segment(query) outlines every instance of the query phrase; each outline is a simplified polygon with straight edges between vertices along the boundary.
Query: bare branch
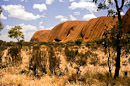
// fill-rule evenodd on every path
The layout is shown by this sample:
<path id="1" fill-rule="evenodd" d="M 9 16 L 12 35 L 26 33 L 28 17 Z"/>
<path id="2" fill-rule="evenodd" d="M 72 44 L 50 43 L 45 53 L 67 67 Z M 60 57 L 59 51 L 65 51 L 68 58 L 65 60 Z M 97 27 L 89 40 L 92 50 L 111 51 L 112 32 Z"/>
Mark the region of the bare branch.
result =
<path id="1" fill-rule="evenodd" d="M 115 1 L 117 10 L 119 10 L 118 1 L 117 0 L 113 0 Z"/>
<path id="2" fill-rule="evenodd" d="M 120 9 L 121 11 L 124 5 L 124 2 L 126 1 L 122 0 L 122 3 Z"/>

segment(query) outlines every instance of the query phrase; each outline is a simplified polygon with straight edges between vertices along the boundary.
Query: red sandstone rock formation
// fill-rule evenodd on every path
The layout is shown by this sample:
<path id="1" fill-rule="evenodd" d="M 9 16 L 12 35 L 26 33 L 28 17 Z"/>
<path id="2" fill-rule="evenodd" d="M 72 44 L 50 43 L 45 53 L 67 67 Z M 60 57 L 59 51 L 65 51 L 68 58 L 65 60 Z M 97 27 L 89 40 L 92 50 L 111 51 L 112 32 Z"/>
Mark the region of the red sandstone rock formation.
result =
<path id="1" fill-rule="evenodd" d="M 80 38 L 82 38 L 84 42 L 95 40 L 102 38 L 103 32 L 104 34 L 105 29 L 111 29 L 115 24 L 116 26 L 116 23 L 118 19 L 116 18 L 113 19 L 113 17 L 97 17 L 99 18 L 92 19 L 88 21 L 70 21 L 64 22 L 60 24 L 59 24 L 56 26 L 51 30 L 42 30 L 35 33 L 31 40 L 31 41 L 48 42 L 60 41 L 61 42 L 74 41 Z M 130 32 L 130 9 L 129 9 L 126 14 L 123 18 L 123 32 Z"/>
<path id="2" fill-rule="evenodd" d="M 124 33 L 129 32 L 130 32 L 130 8 L 124 16 L 123 19 L 123 31 Z"/>
<path id="3" fill-rule="evenodd" d="M 42 30 L 35 32 L 35 33 L 31 39 L 31 41 L 44 42 L 48 42 L 48 36 L 51 30 Z"/>
<path id="4" fill-rule="evenodd" d="M 83 31 L 82 34 L 84 35 L 83 40 L 83 41 L 87 42 L 88 41 L 96 40 L 102 38 L 103 32 L 104 34 L 105 29 L 109 29 L 107 30 L 111 29 L 114 25 L 116 25 L 117 18 L 109 17 L 98 17 L 100 18 L 93 19 L 89 21 L 86 27 Z"/>
<path id="5" fill-rule="evenodd" d="M 63 42 L 70 41 L 70 40 L 73 41 L 78 40 L 76 39 L 81 38 L 81 34 L 82 30 L 83 29 L 86 24 L 87 26 L 87 21 L 68 21 L 63 23 L 62 23 L 58 25 L 51 30 L 49 40 L 50 42 L 59 40 L 59 41 Z"/>

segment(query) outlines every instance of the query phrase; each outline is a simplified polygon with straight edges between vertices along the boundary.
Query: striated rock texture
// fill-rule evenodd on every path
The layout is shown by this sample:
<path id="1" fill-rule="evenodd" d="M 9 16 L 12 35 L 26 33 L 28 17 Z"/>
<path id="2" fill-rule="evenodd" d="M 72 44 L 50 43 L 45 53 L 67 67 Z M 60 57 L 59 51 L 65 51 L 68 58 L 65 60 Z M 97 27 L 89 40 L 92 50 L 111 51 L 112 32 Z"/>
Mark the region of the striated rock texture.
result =
<path id="1" fill-rule="evenodd" d="M 115 25 L 118 20 L 117 18 L 109 17 L 97 17 L 99 18 L 92 19 L 88 21 L 69 21 L 61 23 L 56 26 L 51 30 L 42 30 L 35 33 L 32 38 L 31 41 L 48 42 L 56 42 L 54 41 L 61 42 L 74 41 L 80 38 L 85 42 L 95 40 L 102 38 L 103 32 L 104 34 L 105 29 L 110 29 Z M 129 9 L 126 14 L 123 18 L 123 32 L 130 32 L 130 9 Z"/>
<path id="2" fill-rule="evenodd" d="M 123 31 L 124 33 L 129 32 L 130 34 L 130 8 L 124 16 L 123 19 Z"/>
<path id="3" fill-rule="evenodd" d="M 102 38 L 103 32 L 104 34 L 105 29 L 109 29 L 107 30 L 111 29 L 115 24 L 116 26 L 117 18 L 109 17 L 98 17 L 100 18 L 93 19 L 89 21 L 87 25 L 83 30 L 82 32 L 83 36 L 83 41 L 87 42 L 88 41 L 96 40 Z"/>
<path id="4" fill-rule="evenodd" d="M 35 32 L 35 33 L 31 39 L 31 41 L 44 42 L 48 42 L 48 37 L 51 30 L 42 30 Z"/>
<path id="5" fill-rule="evenodd" d="M 50 42 L 59 40 L 59 41 L 63 42 L 70 41 L 70 40 L 73 41 L 78 40 L 76 39 L 81 38 L 81 33 L 83 29 L 84 27 L 85 29 L 85 25 L 86 26 L 88 22 L 86 21 L 68 21 L 63 23 L 62 23 L 56 26 L 51 30 L 49 40 Z"/>

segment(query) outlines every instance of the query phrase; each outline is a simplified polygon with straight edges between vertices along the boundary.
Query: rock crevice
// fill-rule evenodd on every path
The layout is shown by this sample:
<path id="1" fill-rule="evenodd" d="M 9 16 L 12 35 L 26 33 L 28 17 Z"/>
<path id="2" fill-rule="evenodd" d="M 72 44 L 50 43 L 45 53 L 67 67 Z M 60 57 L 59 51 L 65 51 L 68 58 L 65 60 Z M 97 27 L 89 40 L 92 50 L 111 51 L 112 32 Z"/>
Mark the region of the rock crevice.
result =
<path id="1" fill-rule="evenodd" d="M 57 41 L 60 42 L 75 41 L 80 38 L 82 38 L 82 41 L 86 42 L 89 41 L 97 40 L 103 37 L 104 36 L 102 36 L 106 28 L 108 30 L 112 29 L 112 27 L 116 26 L 117 21 L 118 21 L 117 17 L 115 18 L 111 17 L 107 17 L 103 16 L 104 17 L 100 17 L 93 19 L 92 19 L 88 21 L 67 21 L 57 25 L 58 26 L 56 26 L 51 30 L 41 30 L 36 32 L 31 39 L 31 41 L 46 42 L 53 42 Z M 130 9 L 129 9 L 126 14 L 122 17 L 123 23 L 123 31 L 122 31 L 123 33 L 130 32 Z"/>

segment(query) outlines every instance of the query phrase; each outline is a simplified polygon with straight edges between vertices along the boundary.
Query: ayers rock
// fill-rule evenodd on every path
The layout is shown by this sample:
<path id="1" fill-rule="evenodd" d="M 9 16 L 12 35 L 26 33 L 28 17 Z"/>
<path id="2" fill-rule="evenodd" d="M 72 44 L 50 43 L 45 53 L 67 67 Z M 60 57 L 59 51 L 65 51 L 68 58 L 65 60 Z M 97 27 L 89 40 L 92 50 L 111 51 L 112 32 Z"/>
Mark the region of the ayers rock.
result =
<path id="1" fill-rule="evenodd" d="M 48 36 L 51 30 L 38 30 L 40 31 L 35 32 L 32 38 L 31 37 L 31 41 L 46 42 L 48 42 Z"/>
<path id="2" fill-rule="evenodd" d="M 109 17 L 97 17 L 99 18 L 92 19 L 88 21 L 68 21 L 61 23 L 56 26 L 51 30 L 41 30 L 36 32 L 31 39 L 31 41 L 46 42 L 54 42 L 56 41 L 61 42 L 74 41 L 80 38 L 82 38 L 82 41 L 86 42 L 88 41 L 97 40 L 103 37 L 104 36 L 102 36 L 105 30 L 106 29 L 110 29 L 115 25 L 118 20 L 117 18 Z M 130 32 L 130 8 L 125 15 L 123 17 L 123 32 Z"/>

